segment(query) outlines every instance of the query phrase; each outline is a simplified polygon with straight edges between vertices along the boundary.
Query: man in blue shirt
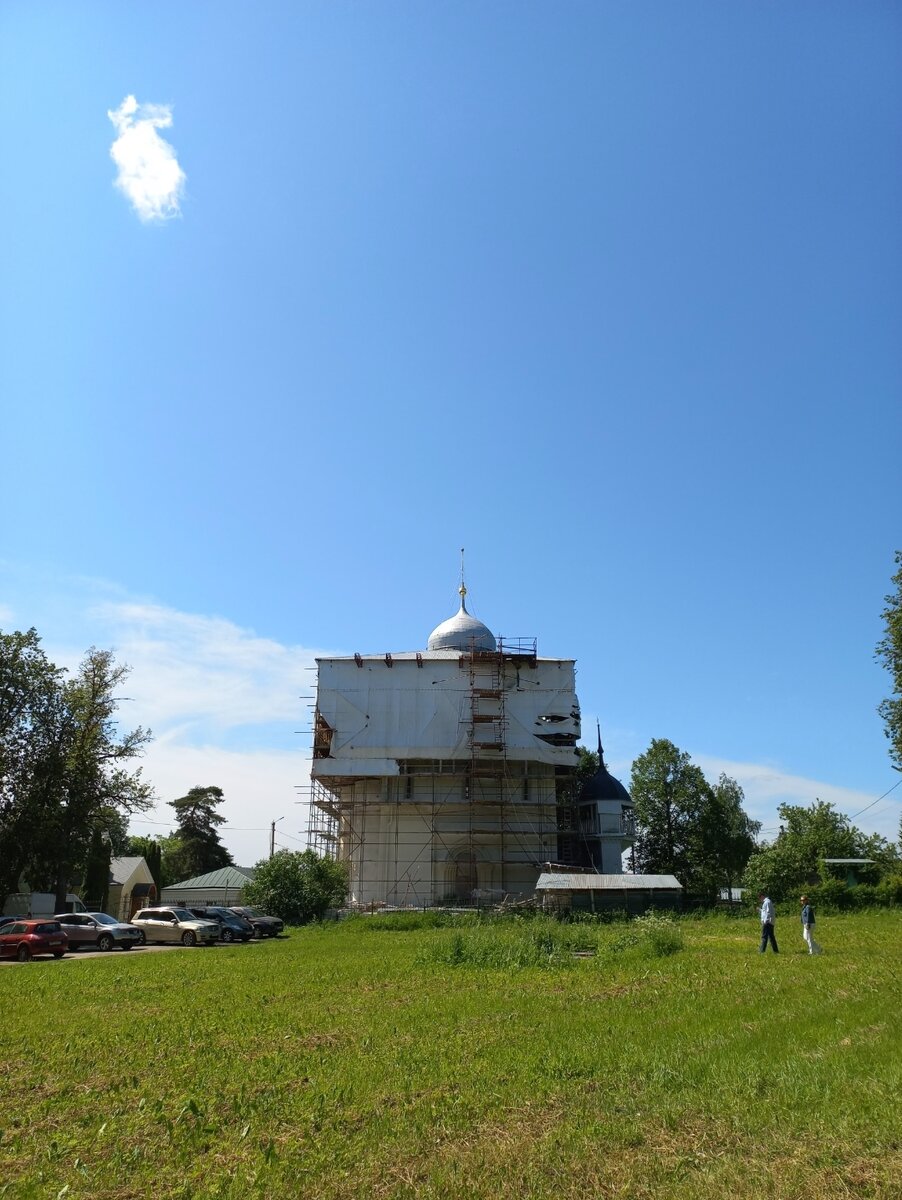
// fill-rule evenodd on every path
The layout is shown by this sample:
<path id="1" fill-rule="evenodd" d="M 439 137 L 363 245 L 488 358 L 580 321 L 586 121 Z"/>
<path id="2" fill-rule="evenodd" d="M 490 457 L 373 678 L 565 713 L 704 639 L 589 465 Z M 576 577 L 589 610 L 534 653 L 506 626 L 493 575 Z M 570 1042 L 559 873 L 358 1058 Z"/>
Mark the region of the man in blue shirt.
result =
<path id="1" fill-rule="evenodd" d="M 808 947 L 809 954 L 818 954 L 822 953 L 822 947 L 814 940 L 813 933 L 813 928 L 815 924 L 815 916 L 813 907 L 810 905 L 808 897 L 804 895 L 801 898 L 802 908 L 801 917 L 804 939 Z"/>
<path id="2" fill-rule="evenodd" d="M 775 912 L 773 902 L 763 893 L 759 893 L 758 899 L 761 904 L 760 916 L 762 931 L 760 953 L 765 953 L 769 941 L 775 954 L 779 952 L 774 932 Z"/>

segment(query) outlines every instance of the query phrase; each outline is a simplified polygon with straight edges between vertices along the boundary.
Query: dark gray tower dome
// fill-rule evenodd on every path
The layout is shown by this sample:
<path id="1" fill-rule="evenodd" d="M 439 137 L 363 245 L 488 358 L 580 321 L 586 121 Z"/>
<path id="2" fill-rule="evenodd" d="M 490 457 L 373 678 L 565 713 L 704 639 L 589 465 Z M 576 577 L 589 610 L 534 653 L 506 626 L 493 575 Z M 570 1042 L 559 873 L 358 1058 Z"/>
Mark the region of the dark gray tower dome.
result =
<path id="1" fill-rule="evenodd" d="M 622 783 L 609 773 L 605 764 L 599 728 L 598 737 L 598 747 L 599 767 L 596 773 L 583 785 L 578 798 L 579 802 L 588 801 L 610 800 L 631 803 L 630 795 Z"/>

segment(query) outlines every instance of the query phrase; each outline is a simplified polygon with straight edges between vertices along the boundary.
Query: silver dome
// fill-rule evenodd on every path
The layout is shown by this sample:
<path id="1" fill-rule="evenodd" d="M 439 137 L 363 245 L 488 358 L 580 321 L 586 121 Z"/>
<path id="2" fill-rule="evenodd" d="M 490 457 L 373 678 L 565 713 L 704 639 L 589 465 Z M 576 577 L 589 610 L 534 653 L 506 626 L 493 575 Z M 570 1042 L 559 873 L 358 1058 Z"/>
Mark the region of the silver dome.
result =
<path id="1" fill-rule="evenodd" d="M 493 652 L 497 650 L 496 639 L 487 626 L 467 612 L 464 597 L 467 589 L 461 586 L 461 605 L 457 614 L 438 625 L 430 634 L 427 645 L 428 650 L 488 651 Z"/>

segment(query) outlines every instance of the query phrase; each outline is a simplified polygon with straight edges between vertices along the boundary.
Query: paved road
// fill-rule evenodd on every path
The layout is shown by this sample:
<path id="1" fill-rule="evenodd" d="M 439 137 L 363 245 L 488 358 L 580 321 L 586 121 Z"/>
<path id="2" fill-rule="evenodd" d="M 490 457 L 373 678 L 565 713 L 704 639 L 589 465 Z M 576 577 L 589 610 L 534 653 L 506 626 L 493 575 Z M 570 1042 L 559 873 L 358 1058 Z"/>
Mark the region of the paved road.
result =
<path id="1" fill-rule="evenodd" d="M 102 958 L 107 959 L 119 959 L 123 957 L 139 957 L 151 954 L 173 952 L 194 953 L 214 953 L 219 949 L 228 947 L 212 946 L 185 947 L 180 944 L 154 944 L 134 948 L 130 951 L 124 951 L 120 949 L 104 952 L 97 950 L 88 950 L 68 951 L 62 959 L 55 959 L 48 955 L 34 958 L 31 962 L 37 964 L 46 964 L 55 966 L 84 959 Z M 243 949 L 261 945 L 261 939 L 253 939 L 245 943 L 232 943 L 234 947 Z M 0 959 L 0 966 L 12 965 L 17 966 L 25 966 L 14 959 Z"/>

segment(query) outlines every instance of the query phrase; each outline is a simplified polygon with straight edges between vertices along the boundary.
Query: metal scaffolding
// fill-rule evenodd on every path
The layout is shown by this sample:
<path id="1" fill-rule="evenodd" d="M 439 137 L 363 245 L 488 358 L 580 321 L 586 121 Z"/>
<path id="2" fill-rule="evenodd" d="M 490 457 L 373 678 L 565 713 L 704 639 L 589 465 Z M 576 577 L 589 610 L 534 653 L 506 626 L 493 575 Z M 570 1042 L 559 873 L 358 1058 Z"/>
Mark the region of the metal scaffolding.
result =
<path id="1" fill-rule="evenodd" d="M 579 836 L 569 786 L 575 768 L 508 756 L 506 693 L 519 682 L 519 671 L 537 666 L 536 639 L 500 639 L 494 652 L 473 647 L 460 653 L 456 666 L 468 676 L 459 718 L 465 733 L 465 752 L 450 759 L 398 758 L 396 775 L 329 775 L 326 768 L 333 732 L 317 708 L 314 717 L 314 756 L 318 770 L 311 787 L 308 845 L 319 853 L 348 862 L 351 896 L 367 894 L 372 905 L 476 904 L 532 892 L 538 873 L 548 862 L 559 861 L 567 838 Z M 537 735 L 554 745 L 574 744 L 554 740 L 559 734 Z"/>

